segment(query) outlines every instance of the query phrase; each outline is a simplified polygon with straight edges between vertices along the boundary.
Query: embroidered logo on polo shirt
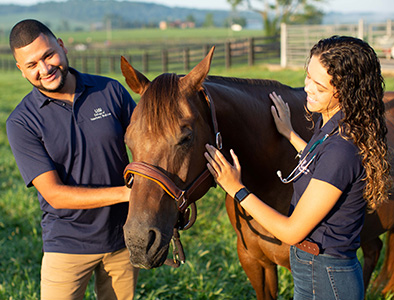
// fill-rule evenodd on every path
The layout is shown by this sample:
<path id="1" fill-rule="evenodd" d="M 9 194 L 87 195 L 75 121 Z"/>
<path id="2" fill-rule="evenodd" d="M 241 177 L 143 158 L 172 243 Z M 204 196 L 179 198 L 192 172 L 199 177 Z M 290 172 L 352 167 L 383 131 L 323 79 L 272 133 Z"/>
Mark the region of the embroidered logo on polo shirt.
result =
<path id="1" fill-rule="evenodd" d="M 111 116 L 111 113 L 110 112 L 108 113 L 104 110 L 101 108 L 98 108 L 94 109 L 94 117 L 89 119 L 92 121 L 98 120 L 100 119 Z"/>

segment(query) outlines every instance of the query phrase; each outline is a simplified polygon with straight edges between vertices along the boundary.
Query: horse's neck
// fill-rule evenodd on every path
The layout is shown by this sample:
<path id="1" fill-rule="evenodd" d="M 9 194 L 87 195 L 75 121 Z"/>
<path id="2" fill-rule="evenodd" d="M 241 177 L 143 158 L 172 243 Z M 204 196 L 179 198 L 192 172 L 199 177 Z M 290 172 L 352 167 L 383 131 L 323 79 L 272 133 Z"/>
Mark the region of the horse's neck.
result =
<path id="1" fill-rule="evenodd" d="M 242 84 L 241 85 L 236 83 L 232 84 L 228 82 L 224 82 L 224 84 L 212 84 L 208 86 L 209 92 L 215 105 L 219 122 L 219 126 L 226 132 L 226 128 L 230 129 L 228 134 L 233 134 L 234 130 L 237 132 L 249 132 L 252 130 L 257 130 L 261 128 L 272 129 L 273 121 L 270 108 L 272 104 L 268 97 L 269 92 L 273 92 L 273 88 L 263 86 Z"/>
<path id="2" fill-rule="evenodd" d="M 293 124 L 305 137 L 307 125 L 303 118 L 304 113 L 302 96 L 304 97 L 301 89 L 291 89 L 285 86 L 268 87 L 255 85 L 240 85 L 224 86 L 220 84 L 209 86 L 211 95 L 216 107 L 218 126 L 223 138 L 223 152 L 230 160 L 229 149 L 234 149 L 243 167 L 243 177 L 244 183 L 249 185 L 257 191 L 281 184 L 276 177 L 276 171 L 281 170 L 288 174 L 294 166 L 295 150 L 288 141 L 278 133 L 271 112 L 272 103 L 268 96 L 273 90 L 284 97 L 289 102 L 294 113 Z M 279 209 L 285 209 L 278 206 L 274 198 L 267 197 L 266 202 Z"/>

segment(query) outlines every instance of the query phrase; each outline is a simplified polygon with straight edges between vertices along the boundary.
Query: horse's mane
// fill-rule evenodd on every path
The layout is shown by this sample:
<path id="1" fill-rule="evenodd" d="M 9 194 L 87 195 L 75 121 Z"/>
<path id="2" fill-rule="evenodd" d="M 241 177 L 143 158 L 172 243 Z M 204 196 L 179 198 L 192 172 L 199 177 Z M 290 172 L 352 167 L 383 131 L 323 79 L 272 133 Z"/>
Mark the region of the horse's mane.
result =
<path id="1" fill-rule="evenodd" d="M 179 97 L 181 97 L 179 89 L 179 75 L 172 73 L 164 73 L 153 80 L 144 95 L 139 104 L 141 109 L 142 114 L 150 131 L 160 135 L 170 130 L 173 132 L 179 125 L 179 123 L 182 118 L 182 111 L 179 104 Z M 208 76 L 205 80 L 206 83 L 216 83 L 233 87 L 235 85 L 261 86 L 268 87 L 273 89 L 285 86 L 276 80 L 256 79 L 247 79 L 232 77 Z"/>
<path id="2" fill-rule="evenodd" d="M 257 86 L 272 87 L 283 87 L 284 85 L 279 82 L 275 80 L 263 79 L 255 79 L 243 78 L 231 77 L 213 76 L 209 75 L 205 80 L 207 82 L 222 83 L 235 84 L 233 83 L 244 85 L 242 84 L 249 85 Z"/>

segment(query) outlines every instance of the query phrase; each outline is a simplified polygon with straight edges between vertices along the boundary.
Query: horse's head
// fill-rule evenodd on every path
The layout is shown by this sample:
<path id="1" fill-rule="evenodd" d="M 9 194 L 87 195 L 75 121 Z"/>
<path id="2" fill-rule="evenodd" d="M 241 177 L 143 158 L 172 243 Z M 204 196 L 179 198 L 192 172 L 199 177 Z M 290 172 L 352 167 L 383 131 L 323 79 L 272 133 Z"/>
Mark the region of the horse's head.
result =
<path id="1" fill-rule="evenodd" d="M 149 269 L 162 265 L 167 257 L 169 246 L 173 233 L 173 229 L 179 226 L 179 218 L 185 217 L 184 213 L 188 204 L 203 196 L 212 184 L 212 178 L 204 180 L 202 184 L 194 185 L 193 183 L 201 174 L 205 174 L 206 162 L 203 155 L 205 151 L 204 144 L 213 142 L 214 136 L 209 113 L 209 108 L 203 95 L 199 92 L 208 73 L 213 53 L 213 48 L 209 53 L 190 73 L 183 77 L 175 74 L 162 74 L 151 82 L 142 74 L 136 70 L 123 58 L 121 62 L 122 71 L 127 83 L 133 91 L 141 95 L 141 99 L 133 113 L 125 138 L 126 143 L 130 150 L 133 158 L 133 166 L 127 172 L 132 183 L 128 218 L 124 227 L 125 238 L 126 244 L 129 250 L 131 263 L 136 266 Z M 191 185 L 194 191 L 187 191 Z"/>

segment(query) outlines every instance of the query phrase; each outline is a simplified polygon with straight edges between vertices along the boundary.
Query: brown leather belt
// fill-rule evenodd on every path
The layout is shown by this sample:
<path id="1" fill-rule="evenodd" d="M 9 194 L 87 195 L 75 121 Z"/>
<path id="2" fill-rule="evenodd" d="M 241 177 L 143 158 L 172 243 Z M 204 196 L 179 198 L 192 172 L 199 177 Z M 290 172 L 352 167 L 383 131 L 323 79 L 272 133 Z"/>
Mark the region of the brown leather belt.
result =
<path id="1" fill-rule="evenodd" d="M 319 246 L 315 243 L 305 240 L 299 243 L 294 245 L 295 247 L 313 255 L 319 255 L 320 251 Z"/>

